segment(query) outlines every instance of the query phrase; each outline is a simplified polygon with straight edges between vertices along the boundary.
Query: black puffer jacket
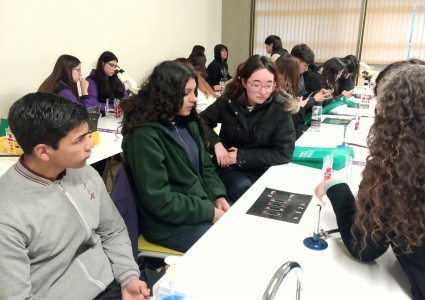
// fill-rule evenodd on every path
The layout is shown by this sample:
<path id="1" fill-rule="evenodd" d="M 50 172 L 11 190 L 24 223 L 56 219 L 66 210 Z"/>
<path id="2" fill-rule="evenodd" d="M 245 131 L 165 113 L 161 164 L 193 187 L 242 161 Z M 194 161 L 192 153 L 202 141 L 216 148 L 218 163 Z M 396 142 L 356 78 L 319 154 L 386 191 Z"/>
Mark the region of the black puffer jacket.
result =
<path id="1" fill-rule="evenodd" d="M 275 97 L 271 97 L 262 104 L 255 107 L 251 112 L 244 106 L 240 105 L 238 101 L 228 96 L 224 92 L 223 97 L 218 99 L 200 114 L 209 129 L 208 147 L 207 148 L 213 155 L 214 151 L 214 145 L 221 142 L 226 149 L 233 147 L 238 148 L 237 159 L 237 164 L 231 166 L 245 173 L 252 178 L 259 178 L 270 166 L 288 163 L 292 157 L 295 145 L 295 131 L 291 116 L 291 111 L 294 107 L 293 103 L 279 95 Z M 218 123 L 222 123 L 219 137 L 213 130 Z M 226 85 L 226 92 L 231 84 Z M 213 160 L 216 163 L 215 157 Z"/>

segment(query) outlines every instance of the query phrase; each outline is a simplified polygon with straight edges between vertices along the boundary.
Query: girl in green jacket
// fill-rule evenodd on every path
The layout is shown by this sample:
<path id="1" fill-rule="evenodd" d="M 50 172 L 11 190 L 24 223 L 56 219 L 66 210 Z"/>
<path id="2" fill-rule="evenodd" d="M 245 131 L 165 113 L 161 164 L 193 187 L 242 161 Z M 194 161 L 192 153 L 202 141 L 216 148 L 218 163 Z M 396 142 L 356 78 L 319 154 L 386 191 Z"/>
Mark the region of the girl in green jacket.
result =
<path id="1" fill-rule="evenodd" d="M 198 78 L 194 71 L 184 64 L 176 61 L 166 61 L 155 67 L 137 95 L 122 101 L 120 106 L 124 115 L 123 133 L 124 137 L 122 146 L 125 160 L 131 170 L 139 198 L 136 202 L 138 210 L 139 229 L 146 239 L 159 245 L 185 253 L 213 224 L 219 220 L 230 207 L 226 199 L 226 189 L 215 172 L 215 168 L 204 146 L 204 129 L 196 110 Z"/>

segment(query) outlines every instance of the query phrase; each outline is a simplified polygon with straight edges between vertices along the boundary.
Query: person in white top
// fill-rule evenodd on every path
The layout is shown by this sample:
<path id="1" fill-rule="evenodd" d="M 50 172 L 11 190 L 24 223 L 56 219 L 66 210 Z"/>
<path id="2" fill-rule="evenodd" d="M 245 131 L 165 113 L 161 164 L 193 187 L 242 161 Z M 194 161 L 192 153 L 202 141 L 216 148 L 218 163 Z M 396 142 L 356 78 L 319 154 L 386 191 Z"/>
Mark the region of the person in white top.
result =
<path id="1" fill-rule="evenodd" d="M 208 74 L 206 70 L 206 56 L 199 52 L 193 53 L 189 56 L 189 61 L 195 70 L 198 76 L 198 94 L 197 98 L 198 98 L 196 110 L 199 113 L 203 111 L 217 99 L 216 93 L 215 93 L 206 81 Z"/>

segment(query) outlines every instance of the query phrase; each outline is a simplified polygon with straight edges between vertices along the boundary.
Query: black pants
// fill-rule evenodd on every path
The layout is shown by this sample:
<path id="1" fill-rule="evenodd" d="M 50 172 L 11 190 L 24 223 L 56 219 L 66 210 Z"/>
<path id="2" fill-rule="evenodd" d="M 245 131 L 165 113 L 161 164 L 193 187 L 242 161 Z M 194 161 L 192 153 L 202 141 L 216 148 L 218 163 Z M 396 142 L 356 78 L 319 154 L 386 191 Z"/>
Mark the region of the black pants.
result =
<path id="1" fill-rule="evenodd" d="M 153 287 L 161 278 L 165 273 L 165 271 L 160 272 L 156 272 L 156 270 L 151 266 L 147 264 L 145 268 L 140 275 L 140 279 L 146 283 L 148 288 L 151 292 L 151 297 L 153 292 Z M 102 293 L 101 293 L 93 300 L 122 300 L 121 286 L 114 280 Z"/>
<path id="2" fill-rule="evenodd" d="M 225 169 L 220 171 L 219 176 L 226 188 L 226 192 L 228 197 L 231 202 L 235 202 L 255 183 L 256 179 L 249 178 L 246 174 L 240 171 L 234 169 L 228 168 L 230 169 Z"/>
<path id="3" fill-rule="evenodd" d="M 154 243 L 161 246 L 177 251 L 185 253 L 214 225 L 212 224 L 207 223 L 203 224 L 200 224 L 176 236 L 171 237 L 160 241 L 151 241 Z"/>

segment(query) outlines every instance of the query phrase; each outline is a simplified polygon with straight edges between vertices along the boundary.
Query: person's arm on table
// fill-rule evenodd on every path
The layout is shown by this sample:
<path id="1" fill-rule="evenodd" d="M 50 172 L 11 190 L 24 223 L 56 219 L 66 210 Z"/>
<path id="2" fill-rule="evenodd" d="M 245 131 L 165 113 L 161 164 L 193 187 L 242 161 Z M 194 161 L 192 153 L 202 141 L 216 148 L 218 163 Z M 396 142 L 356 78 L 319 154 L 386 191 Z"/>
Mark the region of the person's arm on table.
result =
<path id="1" fill-rule="evenodd" d="M 354 236 L 351 229 L 354 223 L 355 213 L 356 213 L 355 200 L 348 185 L 341 179 L 335 179 L 331 178 L 320 183 L 315 190 L 315 195 L 321 200 L 324 195 L 326 194 L 331 202 L 337 219 L 338 228 L 345 246 L 352 256 L 364 262 L 369 262 L 375 260 L 386 252 L 389 246 L 386 237 L 381 233 L 378 240 L 373 241 L 369 233 L 366 239 L 366 248 L 361 251 L 360 244 L 364 238 L 364 234 L 359 229 L 354 228 Z"/>

